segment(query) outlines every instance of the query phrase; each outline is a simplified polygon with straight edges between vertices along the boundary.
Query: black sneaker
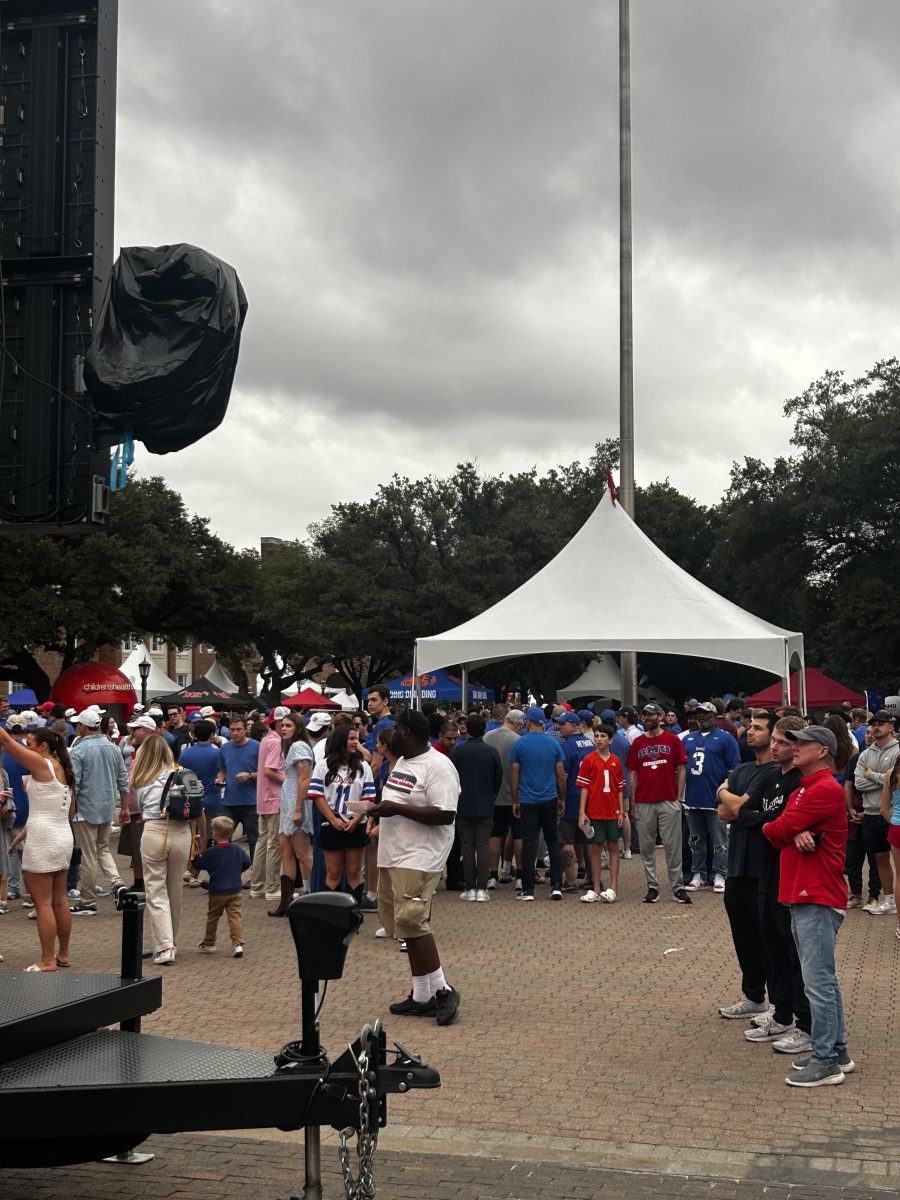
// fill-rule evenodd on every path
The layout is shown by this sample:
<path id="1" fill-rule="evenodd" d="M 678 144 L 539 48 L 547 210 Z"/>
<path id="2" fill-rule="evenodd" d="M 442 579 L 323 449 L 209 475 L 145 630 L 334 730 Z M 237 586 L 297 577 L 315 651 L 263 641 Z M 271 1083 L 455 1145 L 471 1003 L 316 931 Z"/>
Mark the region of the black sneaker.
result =
<path id="1" fill-rule="evenodd" d="M 448 985 L 446 988 L 439 990 L 434 998 L 436 1021 L 438 1025 L 446 1026 L 452 1023 L 456 1018 L 460 1004 L 460 994 L 456 989 Z"/>
<path id="2" fill-rule="evenodd" d="M 362 911 L 377 911 L 378 905 L 376 900 L 371 899 L 365 894 L 360 901 L 359 906 Z"/>
<path id="3" fill-rule="evenodd" d="M 434 996 L 427 1001 L 421 1002 L 414 1000 L 411 991 L 406 999 L 389 1004 L 389 1011 L 395 1015 L 432 1016 L 436 1013 L 436 1001 Z"/>
<path id="4" fill-rule="evenodd" d="M 683 886 L 674 890 L 673 897 L 676 902 L 683 905 L 689 905 L 693 902 Z"/>
<path id="5" fill-rule="evenodd" d="M 649 904 L 656 904 L 659 900 L 659 890 L 653 887 L 649 887 L 643 902 Z"/>
<path id="6" fill-rule="evenodd" d="M 70 907 L 70 913 L 73 915 L 97 915 L 97 905 L 93 902 L 88 902 L 80 901 Z"/>
<path id="7" fill-rule="evenodd" d="M 562 891 L 560 887 L 554 886 L 551 890 L 551 899 L 555 901 L 562 901 Z"/>

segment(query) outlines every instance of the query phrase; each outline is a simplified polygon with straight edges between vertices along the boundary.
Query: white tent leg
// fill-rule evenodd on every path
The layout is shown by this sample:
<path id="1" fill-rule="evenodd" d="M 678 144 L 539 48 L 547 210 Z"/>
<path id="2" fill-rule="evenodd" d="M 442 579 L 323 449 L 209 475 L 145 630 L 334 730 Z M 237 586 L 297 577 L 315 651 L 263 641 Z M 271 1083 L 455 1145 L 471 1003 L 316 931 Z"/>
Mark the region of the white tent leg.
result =
<path id="1" fill-rule="evenodd" d="M 464 712 L 468 711 L 468 694 L 469 690 L 468 679 L 468 668 L 467 664 L 463 664 L 461 674 L 461 682 L 462 686 L 461 699 L 461 707 Z"/>

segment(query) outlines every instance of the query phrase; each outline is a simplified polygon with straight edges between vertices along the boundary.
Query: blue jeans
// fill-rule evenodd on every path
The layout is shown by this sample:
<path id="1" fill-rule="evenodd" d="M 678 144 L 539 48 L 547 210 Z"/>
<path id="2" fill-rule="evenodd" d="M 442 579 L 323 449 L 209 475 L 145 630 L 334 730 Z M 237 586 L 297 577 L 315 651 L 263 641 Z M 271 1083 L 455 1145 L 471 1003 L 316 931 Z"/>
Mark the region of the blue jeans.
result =
<path id="1" fill-rule="evenodd" d="M 258 838 L 258 815 L 255 806 L 241 805 L 224 805 L 222 811 L 223 815 L 229 816 L 236 826 L 242 825 L 248 843 L 248 853 L 252 863 Z"/>
<path id="2" fill-rule="evenodd" d="M 699 874 L 705 879 L 707 875 L 707 852 L 708 842 L 712 842 L 712 868 L 713 874 L 727 875 L 727 836 L 725 824 L 719 819 L 714 809 L 685 809 L 689 832 L 689 843 L 691 850 L 691 869 L 693 874 Z"/>
<path id="3" fill-rule="evenodd" d="M 835 959 L 836 938 L 844 918 L 843 914 L 823 905 L 807 904 L 791 904 L 791 927 L 801 966 L 805 993 L 810 1003 L 812 1051 L 814 1059 L 830 1065 L 836 1064 L 838 1054 L 846 1050 L 846 1039 L 843 1000 L 836 974 Z"/>

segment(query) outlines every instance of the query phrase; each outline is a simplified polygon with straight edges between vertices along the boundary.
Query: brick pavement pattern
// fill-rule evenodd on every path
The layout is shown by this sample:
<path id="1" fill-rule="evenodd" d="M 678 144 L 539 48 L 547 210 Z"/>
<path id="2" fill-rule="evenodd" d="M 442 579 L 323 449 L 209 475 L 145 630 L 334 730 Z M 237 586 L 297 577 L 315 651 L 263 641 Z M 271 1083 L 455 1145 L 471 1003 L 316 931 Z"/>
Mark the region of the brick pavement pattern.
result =
<path id="1" fill-rule="evenodd" d="M 374 1016 L 385 1017 L 388 1032 L 442 1071 L 442 1089 L 392 1097 L 382 1151 L 488 1156 L 499 1159 L 729 1177 L 787 1183 L 895 1189 L 900 1178 L 900 1124 L 892 1066 L 900 1060 L 900 1026 L 897 1021 L 898 956 L 893 918 L 850 912 L 838 942 L 838 966 L 848 1014 L 849 1045 L 858 1068 L 841 1087 L 808 1091 L 784 1086 L 791 1059 L 743 1039 L 744 1023 L 719 1019 L 716 1008 L 739 998 L 739 977 L 720 895 L 700 893 L 686 909 L 664 896 L 656 906 L 644 905 L 642 865 L 635 859 L 623 863 L 619 904 L 583 905 L 575 895 L 553 904 L 543 886 L 534 905 L 516 902 L 511 886 L 496 889 L 489 904 L 471 904 L 441 890 L 436 897 L 434 923 L 447 977 L 463 994 L 459 1021 L 446 1029 L 420 1018 L 389 1017 L 386 1006 L 409 991 L 408 963 L 394 942 L 373 937 L 378 920 L 371 914 L 350 950 L 345 978 L 331 984 L 321 1020 L 323 1041 L 333 1056 Z M 197 949 L 205 924 L 206 892 L 187 889 L 177 963 L 164 972 L 164 1008 L 143 1023 L 148 1032 L 273 1051 L 298 1034 L 299 1002 L 296 962 L 287 922 L 267 918 L 265 902 L 246 900 L 245 917 L 246 958 L 234 961 L 222 939 L 218 955 L 201 956 Z M 81 970 L 118 970 L 120 921 L 106 899 L 98 916 L 75 919 L 72 965 Z M 20 969 L 35 959 L 36 926 L 15 903 L 0 921 L 1 969 Z"/>
<path id="2" fill-rule="evenodd" d="M 636 1194 L 649 1200 L 881 1200 L 884 1194 L 857 1188 L 837 1188 L 813 1184 L 798 1186 L 658 1174 L 640 1174 L 592 1166 L 563 1167 L 543 1162 L 521 1164 L 499 1159 L 428 1154 L 415 1156 L 390 1151 L 378 1153 L 375 1182 L 378 1200 L 588 1200 L 634 1200 Z M 143 1148 L 157 1152 L 153 1162 L 135 1167 L 88 1163 L 76 1167 L 26 1171 L 14 1170 L 0 1173 L 0 1200 L 107 1200 L 282 1200 L 302 1192 L 302 1155 L 270 1141 L 181 1136 L 151 1138 Z M 334 1160 L 323 1171 L 323 1191 L 333 1200 L 345 1194 Z"/>

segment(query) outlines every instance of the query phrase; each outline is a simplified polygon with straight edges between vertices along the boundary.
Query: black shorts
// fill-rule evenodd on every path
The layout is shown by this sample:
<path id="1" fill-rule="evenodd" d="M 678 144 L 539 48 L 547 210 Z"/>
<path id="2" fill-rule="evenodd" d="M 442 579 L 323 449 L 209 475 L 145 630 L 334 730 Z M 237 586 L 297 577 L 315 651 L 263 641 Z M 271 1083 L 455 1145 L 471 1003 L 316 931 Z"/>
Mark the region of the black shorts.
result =
<path id="1" fill-rule="evenodd" d="M 878 814 L 865 814 L 860 829 L 861 842 L 867 854 L 890 853 L 890 846 L 888 840 L 888 832 L 889 826 L 887 821 Z"/>
<path id="2" fill-rule="evenodd" d="M 514 840 L 521 840 L 522 834 L 521 819 L 513 817 L 512 805 L 495 805 L 491 837 L 503 838 L 509 830 Z"/>
<path id="3" fill-rule="evenodd" d="M 587 841 L 581 828 L 578 826 L 577 819 L 560 818 L 558 824 L 558 833 L 560 845 L 586 845 Z"/>
<path id="4" fill-rule="evenodd" d="M 335 829 L 331 824 L 323 820 L 318 835 L 318 846 L 325 851 L 342 851 L 361 848 L 367 846 L 370 840 L 362 823 L 350 832 Z"/>

